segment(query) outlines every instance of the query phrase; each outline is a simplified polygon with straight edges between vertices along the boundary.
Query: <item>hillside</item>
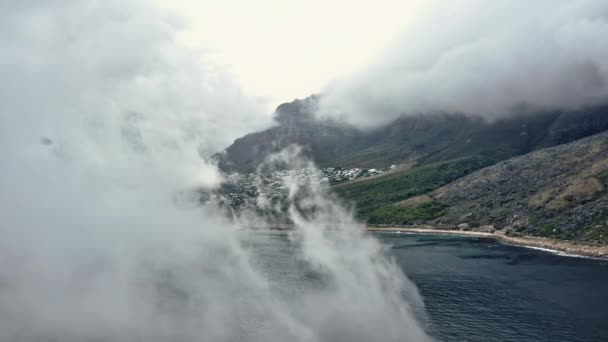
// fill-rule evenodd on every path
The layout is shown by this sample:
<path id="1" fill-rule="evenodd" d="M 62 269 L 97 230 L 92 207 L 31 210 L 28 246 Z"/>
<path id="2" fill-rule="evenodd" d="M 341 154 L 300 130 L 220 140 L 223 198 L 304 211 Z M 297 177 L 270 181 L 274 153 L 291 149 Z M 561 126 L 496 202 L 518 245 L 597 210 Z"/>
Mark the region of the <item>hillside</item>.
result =
<path id="1" fill-rule="evenodd" d="M 410 169 L 389 175 L 368 180 L 362 179 L 357 182 L 352 182 L 334 187 L 335 191 L 343 198 L 355 204 L 358 217 L 362 219 L 368 219 L 374 215 L 378 209 L 388 206 L 411 197 L 427 193 L 449 183 L 483 167 L 491 164 L 490 160 L 477 157 L 468 157 L 459 159 L 435 163 Z M 370 223 L 383 223 L 382 221 L 375 222 Z"/>
<path id="2" fill-rule="evenodd" d="M 362 130 L 335 120 L 319 120 L 314 115 L 319 98 L 314 96 L 279 106 L 276 111 L 277 126 L 238 139 L 221 154 L 215 155 L 221 168 L 228 171 L 251 172 L 270 154 L 292 144 L 299 144 L 320 167 L 369 168 L 383 169 L 393 164 L 408 165 L 369 179 L 364 178 L 334 187 L 337 194 L 354 206 L 358 217 L 372 224 L 430 224 L 449 228 L 459 226 L 463 229 L 505 229 L 511 233 L 590 241 L 608 242 L 608 198 L 604 196 L 606 180 L 605 162 L 607 133 L 600 133 L 608 129 L 608 106 L 574 112 L 552 112 L 523 114 L 492 122 L 464 115 L 450 114 L 435 114 L 402 117 L 388 125 L 372 130 Z"/>
<path id="3" fill-rule="evenodd" d="M 304 147 L 311 158 L 321 167 L 343 167 L 384 168 L 391 165 L 406 162 L 416 162 L 419 166 L 466 157 L 482 158 L 492 163 L 535 150 L 576 140 L 608 129 L 608 107 L 602 107 L 576 112 L 550 112 L 523 114 L 496 121 L 488 122 L 480 118 L 456 114 L 435 114 L 404 116 L 387 125 L 371 130 L 362 130 L 335 120 L 319 120 L 314 115 L 318 102 L 318 96 L 312 96 L 306 99 L 283 104 L 277 108 L 275 115 L 277 125 L 267 130 L 250 134 L 238 139 L 222 153 L 214 156 L 223 170 L 252 172 L 265 157 L 292 144 L 298 144 Z"/>
<path id="4" fill-rule="evenodd" d="M 608 181 L 608 133 L 603 133 L 556 147 L 546 148 L 484 168 L 434 190 L 383 206 L 368 214 L 369 220 L 376 223 L 399 224 L 430 223 L 436 226 L 453 227 L 458 226 L 462 229 L 484 230 L 503 229 L 508 233 L 608 243 L 608 195 L 606 188 Z"/>

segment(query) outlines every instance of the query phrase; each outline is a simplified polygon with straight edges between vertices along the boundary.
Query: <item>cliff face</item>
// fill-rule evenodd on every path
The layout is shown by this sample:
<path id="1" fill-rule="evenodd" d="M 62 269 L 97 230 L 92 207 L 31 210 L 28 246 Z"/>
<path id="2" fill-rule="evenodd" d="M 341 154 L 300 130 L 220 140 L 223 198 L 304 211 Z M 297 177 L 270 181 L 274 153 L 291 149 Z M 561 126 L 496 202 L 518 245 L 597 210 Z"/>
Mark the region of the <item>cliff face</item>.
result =
<path id="1" fill-rule="evenodd" d="M 426 164 L 469 156 L 482 156 L 495 162 L 541 148 L 569 142 L 608 129 L 608 107 L 604 107 L 568 113 L 554 112 L 524 114 L 497 121 L 487 122 L 479 118 L 454 114 L 433 114 L 402 117 L 387 125 L 373 130 L 361 130 L 339 121 L 317 119 L 314 115 L 319 99 L 315 96 L 283 104 L 276 109 L 277 126 L 261 132 L 253 133 L 238 139 L 221 154 L 215 155 L 223 169 L 245 172 L 253 171 L 265 157 L 291 144 L 298 144 L 304 147 L 310 157 L 322 167 L 358 167 L 381 168 L 408 161 L 415 161 L 419 164 Z"/>

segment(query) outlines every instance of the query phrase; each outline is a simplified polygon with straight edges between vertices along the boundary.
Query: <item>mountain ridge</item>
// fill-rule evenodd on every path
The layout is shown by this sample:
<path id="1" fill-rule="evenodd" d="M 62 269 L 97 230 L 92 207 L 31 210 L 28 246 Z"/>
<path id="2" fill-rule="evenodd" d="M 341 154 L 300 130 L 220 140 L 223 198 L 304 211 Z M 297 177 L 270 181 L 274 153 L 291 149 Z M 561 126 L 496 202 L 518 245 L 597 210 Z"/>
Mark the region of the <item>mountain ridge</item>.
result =
<path id="1" fill-rule="evenodd" d="M 318 95 L 280 105 L 275 112 L 276 126 L 260 132 L 255 132 L 237 139 L 222 153 L 214 155 L 223 170 L 253 172 L 267 156 L 292 144 L 299 144 L 305 149 L 305 153 L 321 167 L 353 167 L 384 168 L 391 165 L 415 161 L 418 165 L 470 156 L 482 156 L 495 162 L 538 149 L 570 142 L 608 129 L 608 106 L 598 107 L 571 112 L 558 111 L 521 114 L 491 121 L 469 115 L 438 113 L 422 115 L 403 116 L 386 125 L 368 130 L 363 130 L 339 120 L 319 119 L 315 115 L 319 99 Z"/>

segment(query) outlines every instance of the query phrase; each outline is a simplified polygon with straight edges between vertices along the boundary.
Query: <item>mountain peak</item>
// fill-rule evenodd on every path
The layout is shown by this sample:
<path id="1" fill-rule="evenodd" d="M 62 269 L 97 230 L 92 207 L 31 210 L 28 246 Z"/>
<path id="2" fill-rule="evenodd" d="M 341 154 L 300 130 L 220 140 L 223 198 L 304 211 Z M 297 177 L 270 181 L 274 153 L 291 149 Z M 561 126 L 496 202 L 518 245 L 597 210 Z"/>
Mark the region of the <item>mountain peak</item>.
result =
<path id="1" fill-rule="evenodd" d="M 305 123 L 310 123 L 316 119 L 314 114 L 318 108 L 319 100 L 317 95 L 312 95 L 304 99 L 297 99 L 293 101 L 279 105 L 275 111 L 275 119 L 281 126 L 292 126 Z"/>

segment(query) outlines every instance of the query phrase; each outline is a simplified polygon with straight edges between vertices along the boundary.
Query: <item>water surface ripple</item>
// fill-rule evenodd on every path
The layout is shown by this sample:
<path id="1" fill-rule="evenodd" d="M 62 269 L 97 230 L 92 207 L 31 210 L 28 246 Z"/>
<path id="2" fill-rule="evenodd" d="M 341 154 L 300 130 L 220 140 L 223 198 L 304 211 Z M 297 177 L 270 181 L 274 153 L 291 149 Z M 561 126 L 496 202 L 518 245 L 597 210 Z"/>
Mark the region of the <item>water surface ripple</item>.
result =
<path id="1" fill-rule="evenodd" d="M 428 329 L 441 341 L 571 341 L 575 342 L 608 341 L 608 262 L 596 260 L 558 256 L 547 252 L 499 244 L 491 240 L 467 237 L 394 234 L 376 234 L 383 242 L 392 245 L 391 252 L 407 274 L 418 286 L 426 304 Z"/>

